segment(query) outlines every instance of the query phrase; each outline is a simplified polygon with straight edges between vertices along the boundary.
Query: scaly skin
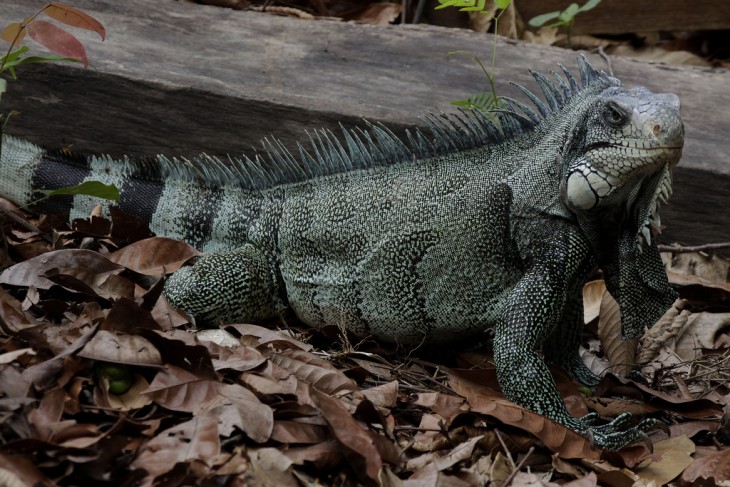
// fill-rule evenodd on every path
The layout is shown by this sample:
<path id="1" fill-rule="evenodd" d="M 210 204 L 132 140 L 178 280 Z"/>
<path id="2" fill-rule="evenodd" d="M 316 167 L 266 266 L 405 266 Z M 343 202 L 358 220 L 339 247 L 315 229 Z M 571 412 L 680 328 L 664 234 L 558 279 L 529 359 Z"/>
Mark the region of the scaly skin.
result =
<path id="1" fill-rule="evenodd" d="M 591 438 L 596 446 L 615 450 L 635 441 L 656 424 L 652 419 L 627 429 L 627 416 L 598 427 L 594 415 L 579 420 L 568 413 L 544 361 L 557 361 L 588 386 L 598 382 L 577 357 L 582 313 L 580 289 L 596 264 L 603 269 L 609 290 L 620 302 L 624 336 L 635 336 L 655 322 L 674 301 L 650 230 L 658 225 L 657 206 L 671 190 L 670 170 L 680 159 L 683 129 L 676 95 L 656 95 L 640 88 L 631 90 L 579 60 L 583 88 L 567 72 L 553 81 L 534 73 L 547 102 L 528 93 L 538 113 L 514 100 L 506 100 L 507 109 L 494 113 L 501 129 L 479 114 L 464 115 L 459 123 L 431 117 L 432 137 L 415 134 L 409 147 L 376 126 L 368 133 L 344 132 L 344 148 L 330 133 L 319 133 L 309 152 L 301 152 L 303 168 L 275 142 L 265 145 L 271 161 L 259 158 L 233 163 L 232 170 L 213 157 L 191 164 L 158 157 L 153 175 L 148 164 L 97 158 L 72 164 L 31 145 L 6 137 L 0 167 L 0 180 L 15 183 L 0 192 L 23 204 L 37 188 L 53 186 L 48 170 L 68 167 L 65 187 L 87 178 L 115 183 L 122 188 L 121 206 L 149 223 L 157 234 L 185 239 L 210 253 L 191 267 L 171 275 L 164 290 L 170 302 L 194 315 L 200 323 L 256 321 L 289 309 L 311 326 L 343 325 L 355 333 L 406 344 L 442 342 L 482 334 L 487 327 L 496 327 L 495 358 L 500 384 L 507 398 Z M 70 217 L 87 214 L 91 200 L 71 197 L 45 210 L 64 210 Z"/>

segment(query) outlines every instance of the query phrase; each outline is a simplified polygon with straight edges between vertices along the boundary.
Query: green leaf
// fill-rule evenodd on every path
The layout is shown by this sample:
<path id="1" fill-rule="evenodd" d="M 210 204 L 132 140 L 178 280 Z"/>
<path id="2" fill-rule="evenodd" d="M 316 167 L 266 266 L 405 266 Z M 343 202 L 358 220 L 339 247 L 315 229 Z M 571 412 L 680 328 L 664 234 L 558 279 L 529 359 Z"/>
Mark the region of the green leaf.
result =
<path id="1" fill-rule="evenodd" d="M 16 61 L 21 55 L 29 50 L 28 46 L 23 46 L 18 49 L 7 54 L 1 57 L 0 58 L 0 63 L 3 67 L 3 71 L 9 67 L 7 66 Z"/>
<path id="2" fill-rule="evenodd" d="M 436 10 L 448 7 L 458 7 L 460 11 L 466 11 L 464 12 L 475 11 L 483 11 L 485 8 L 485 4 L 486 0 L 439 0 L 440 4 L 434 8 Z"/>
<path id="3" fill-rule="evenodd" d="M 21 46 L 21 47 L 11 52 L 4 56 L 2 57 L 8 62 L 12 61 L 16 59 L 21 55 L 28 51 L 29 47 L 25 46 Z"/>
<path id="4" fill-rule="evenodd" d="M 0 99 L 2 95 L 2 94 L 6 92 L 7 90 L 7 83 L 5 79 L 1 78 L 0 79 Z"/>
<path id="5" fill-rule="evenodd" d="M 568 22 L 572 21 L 576 15 L 579 11 L 579 7 L 577 3 L 573 3 L 560 13 L 559 18 L 561 21 Z"/>
<path id="6" fill-rule="evenodd" d="M 460 1 L 458 0 L 439 0 L 440 5 L 436 6 L 433 10 L 437 10 L 449 7 L 454 6 Z"/>
<path id="7" fill-rule="evenodd" d="M 555 11 L 536 16 L 529 20 L 529 25 L 533 27 L 539 27 L 550 21 L 559 17 L 561 13 L 560 11 Z"/>
<path id="8" fill-rule="evenodd" d="M 452 101 L 451 104 L 457 106 L 471 108 L 477 108 L 484 111 L 497 107 L 499 105 L 499 101 L 492 92 L 485 91 L 470 97 L 466 100 L 460 100 Z"/>
<path id="9" fill-rule="evenodd" d="M 49 197 L 60 195 L 85 195 L 119 202 L 120 196 L 118 188 L 113 185 L 107 185 L 97 181 L 86 181 L 76 186 L 60 188 L 55 190 L 38 190 L 47 197 Z"/>
<path id="10" fill-rule="evenodd" d="M 579 8 L 579 12 L 584 12 L 590 10 L 594 8 L 599 4 L 600 4 L 601 0 L 588 0 L 584 5 Z"/>
<path id="11" fill-rule="evenodd" d="M 498 8 L 501 9 L 506 9 L 510 4 L 512 0 L 493 0 L 494 5 Z"/>
<path id="12" fill-rule="evenodd" d="M 32 56 L 24 58 L 18 59 L 12 62 L 6 63 L 5 68 L 14 67 L 26 64 L 44 62 L 58 62 L 63 61 L 79 63 L 83 61 L 79 61 L 81 60 L 55 55 L 50 55 L 46 56 Z"/>

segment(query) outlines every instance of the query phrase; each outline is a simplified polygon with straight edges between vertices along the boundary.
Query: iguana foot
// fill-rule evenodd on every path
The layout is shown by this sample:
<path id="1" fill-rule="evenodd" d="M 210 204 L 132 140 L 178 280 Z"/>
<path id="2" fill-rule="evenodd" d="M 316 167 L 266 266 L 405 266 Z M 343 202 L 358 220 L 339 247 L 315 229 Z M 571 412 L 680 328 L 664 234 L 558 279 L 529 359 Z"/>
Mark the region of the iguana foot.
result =
<path id="1" fill-rule="evenodd" d="M 607 424 L 600 425 L 596 425 L 598 418 L 598 414 L 592 413 L 577 420 L 579 424 L 576 428 L 573 428 L 583 436 L 589 439 L 594 447 L 610 451 L 615 451 L 621 449 L 641 440 L 646 439 L 646 433 L 657 428 L 661 424 L 658 420 L 651 418 L 646 418 L 637 425 L 632 427 L 626 427 L 632 420 L 632 415 L 629 413 L 623 413 Z"/>
<path id="2" fill-rule="evenodd" d="M 274 278 L 265 255 L 252 245 L 246 244 L 239 248 L 229 251 L 214 252 L 201 257 L 193 266 L 181 268 L 170 276 L 165 283 L 164 293 L 170 304 L 192 315 L 199 324 L 214 326 L 223 323 L 258 321 L 276 315 L 278 303 L 277 298 L 278 294 Z"/>

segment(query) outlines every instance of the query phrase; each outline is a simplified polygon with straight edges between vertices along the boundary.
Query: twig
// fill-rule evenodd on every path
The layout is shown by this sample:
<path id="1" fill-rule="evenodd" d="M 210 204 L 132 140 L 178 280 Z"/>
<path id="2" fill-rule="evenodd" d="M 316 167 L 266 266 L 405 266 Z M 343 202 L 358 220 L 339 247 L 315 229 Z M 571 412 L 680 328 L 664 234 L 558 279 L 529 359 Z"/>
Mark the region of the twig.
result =
<path id="1" fill-rule="evenodd" d="M 608 73 L 610 76 L 614 76 L 613 70 L 612 63 L 610 56 L 604 51 L 603 46 L 598 46 L 597 50 L 599 55 L 603 58 L 607 65 Z"/>
<path id="2" fill-rule="evenodd" d="M 495 429 L 495 433 L 499 441 L 505 452 L 506 456 L 510 463 L 514 470 L 516 466 L 510 452 L 505 443 L 498 429 Z"/>
<path id="3" fill-rule="evenodd" d="M 4 215 L 8 217 L 16 223 L 26 229 L 32 232 L 36 233 L 42 238 L 48 242 L 53 243 L 52 237 L 41 230 L 16 214 L 12 211 L 4 207 L 0 207 L 0 212 Z"/>
<path id="4" fill-rule="evenodd" d="M 514 478 L 534 451 L 534 446 L 531 446 L 530 448 L 523 458 L 519 463 L 513 470 L 504 482 L 503 481 L 502 487 L 508 487 Z"/>
<path id="5" fill-rule="evenodd" d="M 664 252 L 683 253 L 698 252 L 703 252 L 721 250 L 730 249 L 730 242 L 722 242 L 718 243 L 713 243 L 694 246 L 665 245 L 661 244 L 658 246 L 659 251 Z"/>

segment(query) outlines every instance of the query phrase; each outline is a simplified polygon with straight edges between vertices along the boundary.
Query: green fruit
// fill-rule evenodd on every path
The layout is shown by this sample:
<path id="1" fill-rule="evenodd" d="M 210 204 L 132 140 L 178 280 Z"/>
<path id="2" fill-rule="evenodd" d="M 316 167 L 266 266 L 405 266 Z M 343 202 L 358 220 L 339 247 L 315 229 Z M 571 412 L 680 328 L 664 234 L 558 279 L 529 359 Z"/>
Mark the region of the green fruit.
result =
<path id="1" fill-rule="evenodd" d="M 124 365 L 107 363 L 97 366 L 96 371 L 97 378 L 106 378 L 109 382 L 109 392 L 116 395 L 123 394 L 131 388 L 134 380 L 133 374 L 130 367 Z"/>

